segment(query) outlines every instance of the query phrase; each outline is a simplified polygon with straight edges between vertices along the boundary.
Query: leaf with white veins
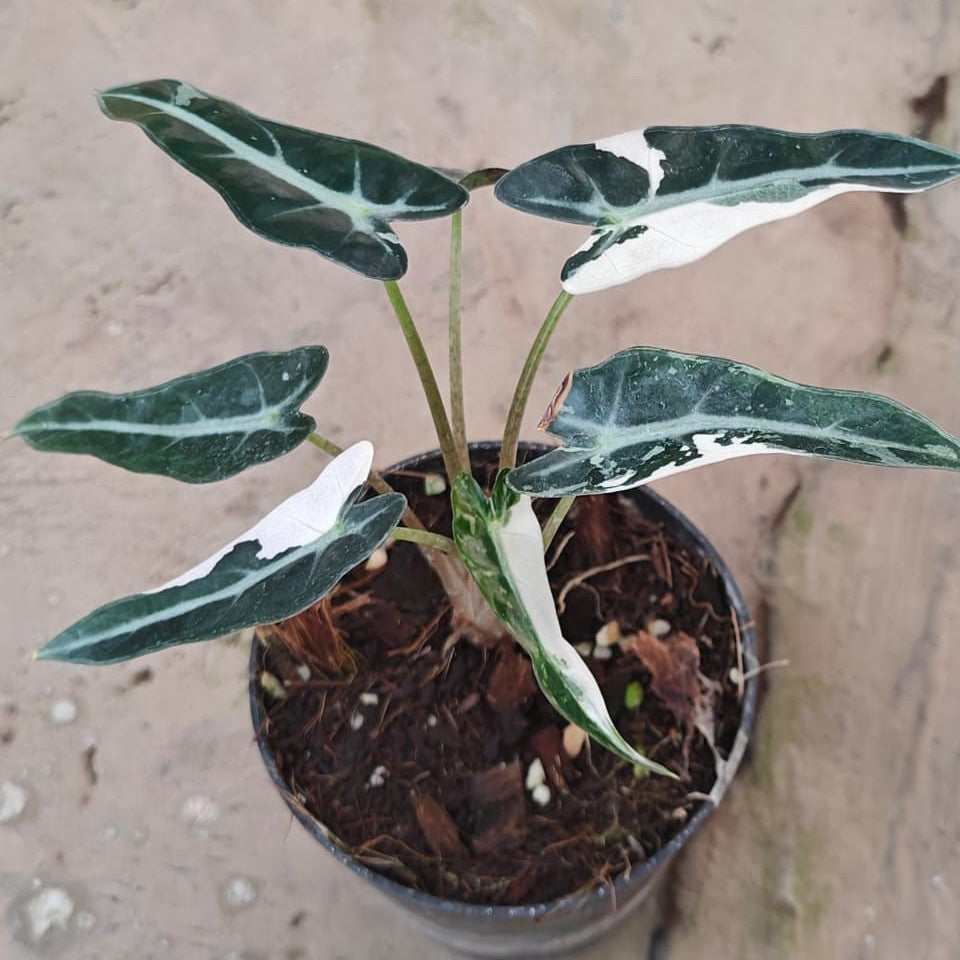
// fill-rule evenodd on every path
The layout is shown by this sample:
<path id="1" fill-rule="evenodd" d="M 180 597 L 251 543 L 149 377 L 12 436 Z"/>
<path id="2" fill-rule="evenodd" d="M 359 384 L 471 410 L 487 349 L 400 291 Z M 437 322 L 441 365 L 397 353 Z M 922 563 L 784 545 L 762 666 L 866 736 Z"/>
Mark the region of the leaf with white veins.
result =
<path id="1" fill-rule="evenodd" d="M 462 559 L 493 610 L 530 657 L 537 682 L 547 699 L 562 715 L 622 759 L 668 777 L 675 774 L 639 753 L 619 734 L 610 717 L 597 681 L 579 654 L 562 635 L 545 567 L 541 530 L 529 498 L 512 491 L 506 483 L 507 471 L 502 471 L 488 499 L 474 479 L 462 472 L 452 486 L 453 535 Z"/>
<path id="2" fill-rule="evenodd" d="M 499 181 L 494 192 L 502 202 L 528 213 L 595 227 L 591 238 L 565 262 L 561 277 L 564 289 L 573 295 L 621 284 L 652 271 L 692 263 L 749 228 L 794 215 L 841 193 L 866 190 L 906 193 L 924 190 L 960 176 L 960 155 L 930 143 L 898 135 L 853 129 L 803 135 L 742 124 L 705 127 L 649 127 L 588 143 L 562 147 L 520 165 Z"/>
<path id="3" fill-rule="evenodd" d="M 334 459 L 311 486 L 287 499 L 250 530 L 183 575 L 156 590 L 130 596 L 105 605 L 66 629 L 37 652 L 36 658 L 88 664 L 114 663 L 177 645 L 212 639 L 242 628 L 275 622 L 298 614 L 325 595 L 350 570 L 367 558 L 397 525 L 406 504 L 402 494 L 381 495 L 357 504 L 353 502 L 368 477 L 373 455 L 372 445 L 362 440 Z"/>
<path id="4" fill-rule="evenodd" d="M 314 428 L 315 420 L 299 411 L 300 404 L 311 394 L 326 371 L 329 352 L 322 346 L 311 346 L 278 353 L 255 353 L 142 390 L 121 394 L 87 391 L 72 392 L 27 414 L 11 431 L 39 451 L 88 454 L 133 472 L 159 474 L 192 484 L 223 480 L 247 468 L 277 458 L 298 446 Z"/>
<path id="5" fill-rule="evenodd" d="M 509 483 L 517 490 L 535 496 L 556 497 L 604 493 L 629 489 L 650 481 L 729 458 L 762 453 L 809 455 L 893 467 L 928 467 L 960 471 L 960 442 L 914 411 L 888 398 L 862 392 L 819 388 L 789 381 L 737 361 L 639 347 L 625 350 L 592 367 L 577 370 L 565 383 L 543 426 L 564 445 L 509 472 Z"/>
<path id="6" fill-rule="evenodd" d="M 323 256 L 373 279 L 396 280 L 406 272 L 407 255 L 389 224 L 393 220 L 414 220 L 445 216 L 469 201 L 469 191 L 434 170 L 364 142 L 326 135 L 268 120 L 177 80 L 163 79 L 112 88 L 99 94 L 100 106 L 109 118 L 137 123 L 148 137 L 176 161 L 217 189 L 241 223 L 265 238 L 285 244 L 311 248 Z"/>

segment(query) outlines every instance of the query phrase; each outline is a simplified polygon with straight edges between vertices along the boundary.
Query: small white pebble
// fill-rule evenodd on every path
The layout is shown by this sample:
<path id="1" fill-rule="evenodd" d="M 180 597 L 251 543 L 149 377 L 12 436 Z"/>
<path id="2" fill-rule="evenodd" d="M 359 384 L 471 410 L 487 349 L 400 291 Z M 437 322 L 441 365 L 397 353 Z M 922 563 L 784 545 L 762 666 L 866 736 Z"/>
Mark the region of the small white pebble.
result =
<path id="1" fill-rule="evenodd" d="M 96 917 L 91 913 L 87 911 L 82 911 L 77 914 L 75 921 L 75 924 L 78 929 L 85 932 L 93 929 L 96 923 Z"/>
<path id="2" fill-rule="evenodd" d="M 59 725 L 67 725 L 72 723 L 77 719 L 78 709 L 76 704 L 72 699 L 66 698 L 62 698 L 55 701 L 51 706 L 49 712 L 49 719 L 52 724 Z"/>
<path id="3" fill-rule="evenodd" d="M 355 731 L 361 729 L 364 723 L 364 715 L 358 712 L 354 712 L 350 719 L 350 728 Z"/>
<path id="4" fill-rule="evenodd" d="M 618 621 L 610 621 L 600 628 L 595 635 L 595 642 L 598 647 L 610 647 L 616 645 L 620 640 L 622 633 Z"/>
<path id="5" fill-rule="evenodd" d="M 386 767 L 382 765 L 379 765 L 372 771 L 368 780 L 368 786 L 375 788 L 383 786 L 388 775 L 389 775 Z"/>
<path id="6" fill-rule="evenodd" d="M 116 321 L 111 321 L 106 325 L 106 329 L 109 334 L 114 337 L 119 336 L 123 333 L 124 329 L 123 325 Z"/>
<path id="7" fill-rule="evenodd" d="M 311 669 L 303 663 L 296 668 L 296 671 L 301 680 L 305 682 L 309 680 L 311 676 Z"/>
<path id="8" fill-rule="evenodd" d="M 203 833 L 218 821 L 221 812 L 218 804 L 210 798 L 202 795 L 195 795 L 186 799 L 180 809 L 180 819 L 198 832 Z"/>
<path id="9" fill-rule="evenodd" d="M 671 814 L 671 818 L 676 821 L 682 823 L 688 819 L 688 812 L 682 807 L 676 807 Z"/>
<path id="10" fill-rule="evenodd" d="M 17 784 L 11 781 L 4 781 L 0 786 L 0 823 L 12 822 L 20 817 L 24 811 L 27 801 L 27 795 L 25 790 Z"/>
<path id="11" fill-rule="evenodd" d="M 445 492 L 447 488 L 446 481 L 444 477 L 438 474 L 427 474 L 423 479 L 424 492 L 426 496 L 433 496 L 441 494 Z"/>
<path id="12" fill-rule="evenodd" d="M 365 565 L 366 571 L 375 571 L 384 567 L 388 561 L 388 555 L 385 547 L 378 547 L 369 557 Z"/>
<path id="13" fill-rule="evenodd" d="M 379 702 L 379 698 L 377 694 L 373 692 L 364 692 L 360 694 L 359 699 L 360 703 L 366 706 L 376 706 Z"/>
<path id="14" fill-rule="evenodd" d="M 60 597 L 59 593 L 55 592 L 50 592 L 47 597 L 47 604 L 51 607 L 55 607 L 59 605 L 60 601 Z"/>
<path id="15" fill-rule="evenodd" d="M 581 642 L 575 646 L 575 649 L 584 657 L 590 656 L 594 646 L 589 642 Z"/>
<path id="16" fill-rule="evenodd" d="M 566 726 L 563 732 L 562 740 L 564 752 L 571 758 L 575 758 L 579 755 L 583 748 L 587 738 L 587 734 L 580 728 L 576 725 L 571 723 Z"/>
<path id="17" fill-rule="evenodd" d="M 426 724 L 428 728 L 435 728 L 438 723 L 438 719 L 434 714 L 429 714 L 426 719 Z"/>
<path id="18" fill-rule="evenodd" d="M 603 661 L 611 659 L 613 654 L 612 648 L 608 646 L 598 646 L 593 649 L 592 655 L 594 659 Z"/>
<path id="19" fill-rule="evenodd" d="M 531 795 L 532 799 L 537 805 L 542 807 L 547 805 L 551 799 L 551 791 L 549 786 L 542 782 L 532 790 Z"/>
<path id="20" fill-rule="evenodd" d="M 282 684 L 276 676 L 267 671 L 262 671 L 260 678 L 260 686 L 268 696 L 279 700 L 286 698 L 286 691 Z"/>
<path id="21" fill-rule="evenodd" d="M 223 889 L 223 899 L 226 906 L 231 909 L 237 910 L 248 906 L 256 900 L 257 896 L 256 888 L 251 880 L 243 876 L 235 876 L 228 880 Z"/>
<path id="22" fill-rule="evenodd" d="M 663 619 L 659 618 L 651 621 L 648 625 L 648 631 L 658 638 L 666 637 L 672 630 L 672 626 L 670 622 Z"/>
<path id="23" fill-rule="evenodd" d="M 732 667 L 729 671 L 728 677 L 731 683 L 735 685 L 739 685 L 741 678 L 740 670 L 736 667 Z"/>
<path id="24" fill-rule="evenodd" d="M 541 760 L 538 756 L 530 764 L 527 770 L 525 781 L 525 786 L 528 791 L 532 791 L 539 786 L 545 783 L 546 778 L 544 768 Z"/>
<path id="25" fill-rule="evenodd" d="M 940 874 L 936 874 L 931 879 L 931 884 L 934 889 L 941 892 L 947 890 L 947 884 L 944 877 Z"/>
<path id="26" fill-rule="evenodd" d="M 288 371 L 284 371 L 281 375 L 281 380 L 284 382 L 289 382 L 290 378 L 290 375 Z"/>
<path id="27" fill-rule="evenodd" d="M 33 941 L 39 941 L 54 927 L 65 929 L 74 909 L 74 902 L 66 892 L 60 888 L 50 887 L 42 890 L 28 902 L 26 909 Z"/>

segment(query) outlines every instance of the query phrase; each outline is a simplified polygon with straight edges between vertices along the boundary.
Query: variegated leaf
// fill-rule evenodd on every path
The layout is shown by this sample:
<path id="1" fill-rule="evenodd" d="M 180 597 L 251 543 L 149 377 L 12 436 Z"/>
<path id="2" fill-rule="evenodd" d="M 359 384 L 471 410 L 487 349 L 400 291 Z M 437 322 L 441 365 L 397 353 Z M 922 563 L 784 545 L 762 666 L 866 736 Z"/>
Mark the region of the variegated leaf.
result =
<path id="1" fill-rule="evenodd" d="M 251 466 L 277 458 L 299 445 L 315 427 L 315 420 L 299 411 L 300 404 L 311 394 L 327 369 L 328 351 L 322 346 L 308 346 L 285 352 L 252 354 L 143 390 L 121 394 L 87 391 L 70 393 L 29 413 L 11 430 L 37 450 L 88 454 L 130 471 L 157 474 L 192 483 L 206 483 L 225 479 Z"/>
<path id="2" fill-rule="evenodd" d="M 829 198 L 848 191 L 867 190 L 908 193 L 924 190 L 960 176 L 960 155 L 917 139 L 855 129 L 803 135 L 741 124 L 706 127 L 650 127 L 589 143 L 563 147 L 520 165 L 496 184 L 495 195 L 504 203 L 530 213 L 595 227 L 592 237 L 566 261 L 562 271 L 563 288 L 574 295 L 621 284 L 652 271 L 691 263 L 749 228 L 797 214 Z"/>
<path id="3" fill-rule="evenodd" d="M 417 220 L 447 215 L 467 202 L 469 191 L 435 171 L 370 144 L 317 133 L 261 118 L 228 101 L 213 97 L 183 82 L 166 79 L 113 88 L 99 95 L 101 107 L 109 118 L 137 123 L 154 143 L 221 194 L 239 220 L 256 233 L 280 243 L 311 248 L 331 260 L 375 279 L 395 280 L 406 272 L 407 256 L 389 222 L 396 220 Z"/>
<path id="4" fill-rule="evenodd" d="M 354 501 L 369 474 L 373 452 L 370 444 L 362 441 L 335 458 L 311 486 L 289 498 L 250 530 L 183 575 L 157 590 L 126 597 L 101 607 L 55 637 L 36 653 L 37 658 L 88 664 L 114 663 L 176 645 L 213 639 L 241 628 L 275 622 L 301 612 L 326 594 L 351 569 L 368 557 L 397 525 L 406 503 L 401 494 L 386 494 L 355 505 Z"/>
<path id="5" fill-rule="evenodd" d="M 506 471 L 500 473 L 489 500 L 472 477 L 465 473 L 459 475 L 452 486 L 453 533 L 459 553 L 489 605 L 530 657 L 537 682 L 550 703 L 566 718 L 623 759 L 669 777 L 673 773 L 639 753 L 616 730 L 596 680 L 579 654 L 563 637 L 546 573 L 541 530 L 529 498 L 515 493 L 506 485 Z"/>
<path id="6" fill-rule="evenodd" d="M 748 365 L 730 360 L 638 347 L 621 352 L 595 366 L 578 370 L 563 384 L 542 425 L 564 445 L 509 472 L 510 485 L 532 496 L 556 497 L 613 492 L 728 458 L 764 453 L 810 455 L 894 467 L 930 467 L 960 471 L 960 442 L 920 415 L 888 398 L 861 392 L 817 388 L 785 380 Z"/>

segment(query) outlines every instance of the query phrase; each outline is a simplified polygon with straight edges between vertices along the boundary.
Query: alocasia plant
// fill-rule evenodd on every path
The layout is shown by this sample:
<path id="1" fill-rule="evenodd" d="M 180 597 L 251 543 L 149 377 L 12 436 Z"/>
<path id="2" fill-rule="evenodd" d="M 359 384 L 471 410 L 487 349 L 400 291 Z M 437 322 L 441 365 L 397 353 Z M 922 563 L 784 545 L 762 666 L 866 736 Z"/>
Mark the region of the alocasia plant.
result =
<path id="1" fill-rule="evenodd" d="M 110 89 L 99 96 L 106 116 L 135 123 L 168 155 L 218 190 L 240 222 L 267 239 L 313 249 L 324 257 L 384 284 L 426 395 L 450 484 L 454 539 L 430 532 L 372 468 L 373 449 L 364 440 L 343 451 L 316 431 L 314 420 L 298 410 L 327 370 L 327 351 L 319 346 L 251 355 L 128 395 L 76 392 L 32 411 L 11 430 L 39 450 L 87 453 L 129 470 L 159 474 L 192 483 L 216 482 L 310 442 L 336 457 L 312 486 L 296 494 L 215 555 L 163 587 L 106 604 L 53 638 L 36 656 L 80 663 L 108 663 L 292 616 L 318 601 L 390 536 L 419 543 L 448 590 L 457 634 L 511 634 L 529 656 L 542 692 L 563 715 L 619 757 L 670 776 L 617 733 L 591 671 L 562 634 L 547 579 L 543 551 L 577 495 L 610 493 L 727 458 L 762 453 L 812 455 L 880 465 L 960 469 L 960 442 L 912 410 L 880 396 L 800 385 L 735 361 L 647 347 L 631 348 L 565 378 L 541 425 L 561 443 L 557 449 L 517 467 L 516 456 L 521 421 L 536 371 L 556 325 L 573 297 L 694 261 L 750 227 L 788 217 L 846 191 L 917 192 L 960 177 L 960 155 L 912 138 L 862 131 L 797 134 L 748 126 L 656 127 L 553 150 L 508 172 L 494 168 L 463 174 L 422 166 L 373 145 L 279 124 L 178 81 L 158 80 Z M 496 480 L 488 496 L 471 475 L 463 402 L 459 288 L 462 211 L 473 189 L 494 184 L 498 200 L 528 213 L 590 226 L 594 233 L 562 266 L 562 290 L 549 310 L 527 356 L 509 411 Z M 398 282 L 408 262 L 391 222 L 452 216 L 450 268 L 450 415 Z M 530 498 L 557 499 L 542 531 Z M 377 495 L 357 501 L 367 483 Z"/>

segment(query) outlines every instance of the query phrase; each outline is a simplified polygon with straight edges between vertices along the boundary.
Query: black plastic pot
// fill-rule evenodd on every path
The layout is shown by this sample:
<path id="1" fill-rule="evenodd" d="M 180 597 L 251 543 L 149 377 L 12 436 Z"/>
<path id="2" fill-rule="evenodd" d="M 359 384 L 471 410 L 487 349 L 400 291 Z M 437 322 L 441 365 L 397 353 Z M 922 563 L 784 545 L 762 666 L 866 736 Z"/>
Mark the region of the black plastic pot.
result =
<path id="1" fill-rule="evenodd" d="M 450 948 L 476 956 L 498 958 L 544 956 L 574 949 L 609 931 L 650 897 L 665 875 L 667 865 L 713 811 L 715 803 L 703 801 L 680 833 L 646 862 L 621 875 L 611 885 L 549 902 L 514 907 L 477 905 L 438 898 L 407 887 L 358 863 L 329 837 L 326 828 L 297 801 L 275 764 L 264 729 L 264 720 L 258 676 L 262 663 L 262 645 L 255 639 L 251 649 L 249 694 L 254 731 L 267 771 L 295 817 L 324 849 L 395 903 L 417 926 Z M 657 494 L 643 487 L 625 493 L 635 502 L 645 517 L 664 526 L 680 543 L 708 558 L 725 588 L 728 602 L 738 618 L 745 669 L 751 671 L 756 667 L 755 636 L 744 599 L 728 568 L 706 538 L 687 518 Z M 756 676 L 751 673 L 746 683 L 740 724 L 729 761 L 727 782 L 716 791 L 718 801 L 742 759 L 754 721 L 757 693 Z M 404 460 L 391 470 L 443 472 L 438 450 Z M 475 460 L 498 455 L 499 444 L 487 442 L 470 445 Z M 522 444 L 520 451 L 521 462 L 549 450 L 544 445 Z"/>

